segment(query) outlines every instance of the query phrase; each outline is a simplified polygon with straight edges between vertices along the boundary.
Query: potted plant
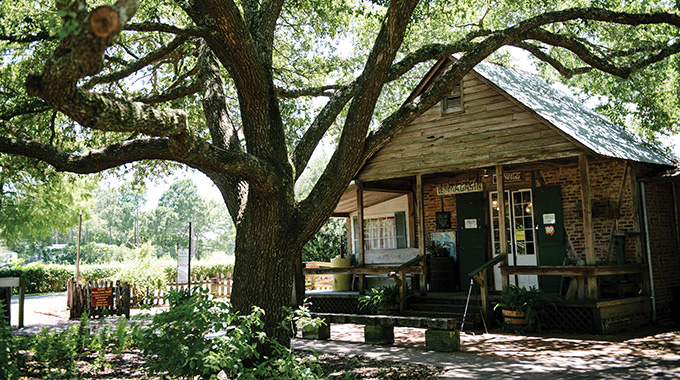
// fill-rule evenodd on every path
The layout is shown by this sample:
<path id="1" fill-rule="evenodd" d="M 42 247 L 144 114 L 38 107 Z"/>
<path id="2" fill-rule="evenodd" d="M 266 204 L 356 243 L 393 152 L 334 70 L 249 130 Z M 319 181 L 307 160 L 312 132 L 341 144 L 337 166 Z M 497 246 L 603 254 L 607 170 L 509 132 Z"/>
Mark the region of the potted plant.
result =
<path id="1" fill-rule="evenodd" d="M 494 309 L 501 308 L 504 319 L 504 327 L 510 329 L 525 329 L 529 331 L 539 330 L 539 333 L 546 324 L 546 311 L 549 309 L 556 310 L 553 297 L 542 292 L 540 292 L 534 285 L 529 288 L 512 285 L 508 285 L 503 291 Z"/>
<path id="2" fill-rule="evenodd" d="M 366 310 L 372 314 L 393 314 L 398 311 L 399 303 L 399 289 L 396 284 L 392 286 L 381 286 L 377 288 L 372 288 L 366 295 L 359 297 L 358 301 L 360 310 Z"/>

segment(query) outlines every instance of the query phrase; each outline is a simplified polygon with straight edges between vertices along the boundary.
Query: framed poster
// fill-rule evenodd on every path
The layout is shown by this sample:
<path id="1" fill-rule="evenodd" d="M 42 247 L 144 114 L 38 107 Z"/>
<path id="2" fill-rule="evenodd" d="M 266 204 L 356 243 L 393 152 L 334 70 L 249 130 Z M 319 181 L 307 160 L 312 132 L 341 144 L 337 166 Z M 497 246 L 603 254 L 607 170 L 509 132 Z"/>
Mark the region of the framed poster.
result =
<path id="1" fill-rule="evenodd" d="M 455 259 L 457 259 L 456 252 L 456 231 L 448 231 L 444 232 L 431 232 L 431 241 L 445 248 L 449 251 L 449 255 Z"/>

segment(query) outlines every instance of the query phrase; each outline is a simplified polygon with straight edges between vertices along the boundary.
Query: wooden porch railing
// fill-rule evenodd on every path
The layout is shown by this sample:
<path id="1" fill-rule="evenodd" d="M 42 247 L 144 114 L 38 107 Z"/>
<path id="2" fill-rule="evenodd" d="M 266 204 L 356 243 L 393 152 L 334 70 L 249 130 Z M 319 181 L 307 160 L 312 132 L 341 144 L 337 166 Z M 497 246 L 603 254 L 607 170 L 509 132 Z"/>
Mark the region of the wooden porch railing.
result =
<path id="1" fill-rule="evenodd" d="M 602 276 L 633 274 L 646 275 L 648 268 L 646 264 L 626 264 L 622 265 L 575 265 L 553 266 L 500 266 L 501 276 L 516 275 L 555 275 L 573 277 L 572 281 L 577 284 L 576 288 L 571 287 L 567 292 L 567 299 L 572 299 L 574 298 L 582 300 L 586 299 L 585 282 L 585 278 L 596 278 Z"/>
<path id="2" fill-rule="evenodd" d="M 483 308 L 482 312 L 485 320 L 491 320 L 488 318 L 491 314 L 489 299 L 489 292 L 487 271 L 495 265 L 503 261 L 508 257 L 507 253 L 501 253 L 480 266 L 468 274 L 472 279 L 480 285 L 480 295 Z"/>
<path id="3" fill-rule="evenodd" d="M 405 310 L 405 305 L 406 283 L 405 278 L 406 274 L 424 274 L 423 266 L 415 266 L 422 262 L 422 256 L 417 256 L 398 266 L 392 266 L 370 267 L 365 266 L 345 267 L 305 268 L 303 272 L 305 276 L 313 275 L 346 274 L 365 275 L 386 274 L 396 280 L 400 290 L 400 311 Z"/>
<path id="4" fill-rule="evenodd" d="M 305 275 L 305 289 L 309 291 L 310 290 L 332 290 L 333 279 L 331 274 L 321 274 L 317 275 Z M 328 262 L 311 261 L 313 262 L 305 262 L 305 268 L 329 268 L 331 264 Z"/>

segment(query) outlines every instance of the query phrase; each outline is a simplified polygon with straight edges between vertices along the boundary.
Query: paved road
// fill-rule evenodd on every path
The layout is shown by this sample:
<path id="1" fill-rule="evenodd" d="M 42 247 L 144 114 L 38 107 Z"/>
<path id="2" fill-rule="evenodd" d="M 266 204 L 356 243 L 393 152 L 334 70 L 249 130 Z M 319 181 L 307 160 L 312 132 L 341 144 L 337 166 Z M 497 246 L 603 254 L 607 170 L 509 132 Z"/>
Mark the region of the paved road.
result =
<path id="1" fill-rule="evenodd" d="M 68 317 L 66 292 L 43 295 L 30 295 L 25 297 L 24 306 L 24 326 L 51 326 L 57 324 L 64 323 Z M 18 296 L 13 296 L 11 304 L 11 323 L 14 327 L 18 325 Z"/>

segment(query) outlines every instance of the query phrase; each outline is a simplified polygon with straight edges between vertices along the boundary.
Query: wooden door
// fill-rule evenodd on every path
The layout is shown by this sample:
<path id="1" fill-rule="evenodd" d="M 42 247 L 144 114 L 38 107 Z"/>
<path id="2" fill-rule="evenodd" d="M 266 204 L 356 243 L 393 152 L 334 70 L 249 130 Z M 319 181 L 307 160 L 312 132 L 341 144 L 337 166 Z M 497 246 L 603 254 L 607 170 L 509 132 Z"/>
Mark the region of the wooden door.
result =
<path id="1" fill-rule="evenodd" d="M 457 222 L 458 228 L 457 237 L 459 285 L 461 290 L 467 289 L 469 285 L 470 281 L 469 273 L 486 262 L 486 228 L 484 220 L 484 200 L 482 191 L 472 193 L 456 194 L 456 200 Z"/>

